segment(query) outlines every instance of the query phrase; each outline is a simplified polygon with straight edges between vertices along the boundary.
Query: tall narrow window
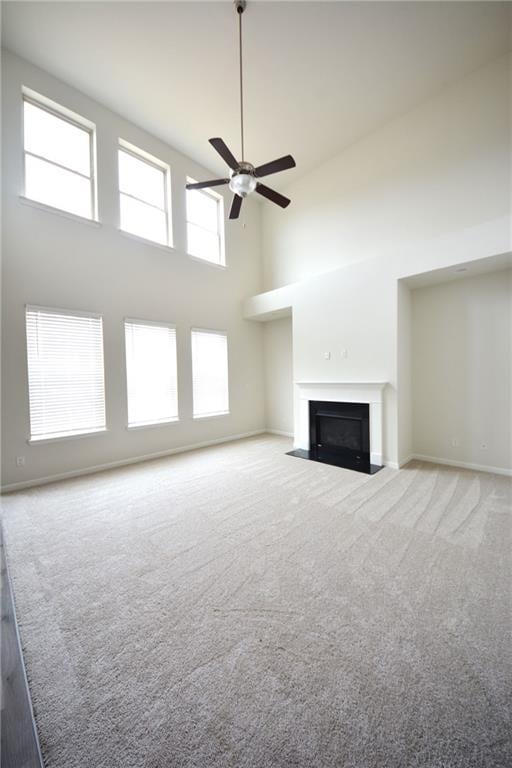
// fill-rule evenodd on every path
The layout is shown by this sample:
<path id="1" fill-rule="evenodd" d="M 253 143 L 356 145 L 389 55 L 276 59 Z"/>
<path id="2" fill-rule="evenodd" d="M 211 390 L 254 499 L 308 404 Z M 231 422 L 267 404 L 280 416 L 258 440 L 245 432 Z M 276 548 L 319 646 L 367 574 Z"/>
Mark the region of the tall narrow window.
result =
<path id="1" fill-rule="evenodd" d="M 170 245 L 169 196 L 169 170 L 168 166 L 139 149 L 121 141 L 118 153 L 120 205 L 120 227 L 124 231 L 163 245 Z"/>
<path id="2" fill-rule="evenodd" d="M 177 369 L 176 348 L 176 329 L 171 326 L 133 320 L 125 320 L 125 327 L 128 404 L 128 427 L 135 427 L 174 421 L 178 419 Z"/>
<path id="3" fill-rule="evenodd" d="M 225 265 L 223 237 L 223 197 L 210 190 L 205 189 L 201 190 L 187 190 L 186 194 L 187 222 L 187 249 L 189 254 L 198 258 L 221 265 Z M 193 182 L 192 178 L 187 181 Z"/>
<path id="4" fill-rule="evenodd" d="M 193 417 L 203 417 L 221 415 L 229 413 L 227 336 L 222 333 L 204 330 L 193 330 L 191 335 L 192 345 L 193 389 Z"/>
<path id="5" fill-rule="evenodd" d="M 27 306 L 26 318 L 31 441 L 77 435 L 105 430 L 105 404 L 102 318 L 98 316 Z"/>
<path id="6" fill-rule="evenodd" d="M 81 117 L 29 91 L 25 91 L 23 96 L 25 196 L 30 199 L 67 212 L 91 219 L 96 217 L 94 163 L 94 125 Z"/>

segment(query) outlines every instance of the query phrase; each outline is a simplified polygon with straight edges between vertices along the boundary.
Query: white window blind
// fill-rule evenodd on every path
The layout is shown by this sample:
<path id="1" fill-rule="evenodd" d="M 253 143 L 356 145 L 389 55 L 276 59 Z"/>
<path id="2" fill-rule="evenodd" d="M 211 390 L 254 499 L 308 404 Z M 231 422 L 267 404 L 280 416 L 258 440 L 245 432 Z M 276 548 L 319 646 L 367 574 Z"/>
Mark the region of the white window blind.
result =
<path id="1" fill-rule="evenodd" d="M 125 325 L 128 407 L 128 426 L 133 427 L 155 424 L 178 420 L 178 411 L 176 340 L 176 331 L 174 327 L 147 322 L 126 319 Z"/>
<path id="2" fill-rule="evenodd" d="M 118 158 L 119 166 L 120 222 L 121 229 L 127 232 L 164 245 L 169 245 L 168 192 L 168 167 L 156 160 L 149 160 L 133 147 L 129 148 L 123 145 L 119 149 Z"/>
<path id="3" fill-rule="evenodd" d="M 30 420 L 31 441 L 69 436 L 105 430 L 104 367 L 102 317 L 34 307 L 26 307 L 26 318 Z"/>
<path id="4" fill-rule="evenodd" d="M 187 249 L 189 254 L 213 263 L 224 265 L 223 232 L 223 212 L 221 196 L 208 189 L 202 190 L 187 190 L 186 195 L 187 225 Z M 187 181 L 193 182 L 192 178 Z"/>
<path id="5" fill-rule="evenodd" d="M 193 389 L 193 417 L 201 417 L 225 414 L 229 413 L 228 368 L 227 336 L 222 333 L 203 330 L 193 330 L 191 335 L 192 341 Z"/>
<path id="6" fill-rule="evenodd" d="M 93 141 L 94 128 L 80 123 L 80 118 L 72 119 L 63 108 L 49 106 L 45 103 L 38 103 L 35 97 L 24 96 L 24 144 L 25 196 L 35 201 L 90 219 L 95 217 L 95 197 Z"/>

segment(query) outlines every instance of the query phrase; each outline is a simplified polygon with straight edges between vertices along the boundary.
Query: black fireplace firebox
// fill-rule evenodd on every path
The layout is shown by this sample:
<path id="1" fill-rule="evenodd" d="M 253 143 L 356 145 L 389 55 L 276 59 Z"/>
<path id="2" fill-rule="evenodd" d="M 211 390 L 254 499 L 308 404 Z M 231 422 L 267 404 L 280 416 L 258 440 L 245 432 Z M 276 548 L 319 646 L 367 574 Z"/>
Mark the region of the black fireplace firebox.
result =
<path id="1" fill-rule="evenodd" d="M 370 463 L 370 424 L 369 405 L 364 403 L 353 403 L 318 401 L 309 401 L 309 417 L 310 451 L 294 450 L 289 454 L 370 474 L 377 472 L 381 468 Z"/>

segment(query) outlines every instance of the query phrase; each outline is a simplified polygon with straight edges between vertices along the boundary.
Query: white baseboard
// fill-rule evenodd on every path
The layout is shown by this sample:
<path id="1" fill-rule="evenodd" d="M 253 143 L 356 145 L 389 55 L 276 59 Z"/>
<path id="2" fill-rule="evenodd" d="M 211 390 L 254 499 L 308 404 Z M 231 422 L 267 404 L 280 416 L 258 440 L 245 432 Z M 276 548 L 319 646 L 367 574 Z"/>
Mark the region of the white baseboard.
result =
<path id="1" fill-rule="evenodd" d="M 146 461 L 186 452 L 222 443 L 230 442 L 266 433 L 269 430 L 261 429 L 253 431 L 210 440 L 135 457 L 88 467 L 83 469 L 79 469 L 31 480 L 8 484 L 1 487 L 0 493 L 6 493 L 27 488 L 39 486 L 62 480 L 88 475 Z"/>
<path id="2" fill-rule="evenodd" d="M 477 464 L 436 457 L 420 454 L 413 454 L 408 460 L 409 461 L 413 459 L 433 463 L 455 467 L 472 470 L 507 476 L 512 476 L 512 469 L 508 468 Z"/>
<path id="3" fill-rule="evenodd" d="M 270 428 L 265 430 L 267 433 L 286 437 L 291 438 L 295 437 L 294 436 L 293 432 L 288 432 L 280 430 L 272 429 L 271 430 Z"/>

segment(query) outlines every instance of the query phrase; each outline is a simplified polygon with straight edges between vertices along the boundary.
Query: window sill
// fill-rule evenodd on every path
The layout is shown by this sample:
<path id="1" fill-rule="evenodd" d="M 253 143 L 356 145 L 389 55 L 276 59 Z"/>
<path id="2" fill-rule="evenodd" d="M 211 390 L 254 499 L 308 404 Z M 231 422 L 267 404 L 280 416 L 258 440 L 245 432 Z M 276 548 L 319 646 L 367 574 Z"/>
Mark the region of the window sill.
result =
<path id="1" fill-rule="evenodd" d="M 25 195 L 19 195 L 19 200 L 22 204 L 44 211 L 58 215 L 85 224 L 96 227 L 101 227 L 103 223 L 98 219 L 90 219 L 64 210 L 32 199 L 24 196 Z"/>
<path id="2" fill-rule="evenodd" d="M 124 230 L 118 227 L 117 231 L 123 236 L 142 244 L 147 245 L 161 249 L 168 252 L 175 252 L 174 246 L 169 244 L 164 244 Z"/>
<path id="3" fill-rule="evenodd" d="M 185 251 L 180 251 L 173 245 L 168 245 L 160 243 L 126 231 L 118 227 L 117 230 L 119 234 L 141 244 L 153 247 L 155 247 L 168 253 L 175 253 L 179 255 L 185 255 L 186 257 L 203 265 L 207 265 L 218 269 L 225 270 L 227 269 L 226 264 L 222 264 L 210 261 L 193 255 Z"/>
<path id="4" fill-rule="evenodd" d="M 203 415 L 194 415 L 193 418 L 195 420 L 202 420 L 200 421 L 222 418 L 231 414 L 228 410 L 227 412 Z"/>
<path id="5" fill-rule="evenodd" d="M 225 263 L 224 264 L 211 261 L 207 259 L 202 258 L 186 252 L 186 256 L 191 259 L 204 265 L 207 265 L 219 269 L 224 270 L 228 269 Z"/>
<path id="6" fill-rule="evenodd" d="M 80 439 L 104 434 L 110 431 L 106 428 L 74 434 L 37 439 L 29 438 L 26 442 L 32 446 L 57 442 Z"/>
<path id="7" fill-rule="evenodd" d="M 179 422 L 179 418 L 175 418 L 164 421 L 156 422 L 152 422 L 145 424 L 129 425 L 125 428 L 129 431 L 134 431 L 146 429 L 150 428 L 149 429 L 166 426 L 170 424 L 174 424 Z"/>

